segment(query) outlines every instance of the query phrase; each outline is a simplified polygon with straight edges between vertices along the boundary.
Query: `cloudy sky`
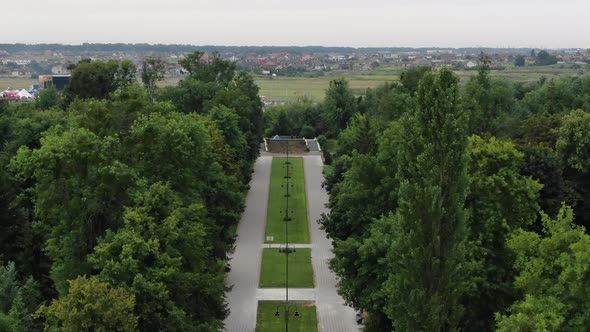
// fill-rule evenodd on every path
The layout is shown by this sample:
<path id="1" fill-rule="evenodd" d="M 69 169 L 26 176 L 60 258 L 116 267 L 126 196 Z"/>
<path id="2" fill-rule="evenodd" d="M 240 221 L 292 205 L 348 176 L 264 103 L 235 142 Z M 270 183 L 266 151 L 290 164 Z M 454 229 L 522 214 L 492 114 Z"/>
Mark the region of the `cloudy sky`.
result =
<path id="1" fill-rule="evenodd" d="M 355 0 L 167 0 L 33 0 L 15 5 L 19 8 L 11 14 L 4 13 L 0 21 L 0 43 L 57 43 L 78 44 L 86 42 L 115 43 L 182 43 L 200 45 L 310 45 L 363 47 L 376 46 L 426 46 L 453 47 L 472 46 L 556 48 L 590 47 L 590 0 L 580 0 Z"/>

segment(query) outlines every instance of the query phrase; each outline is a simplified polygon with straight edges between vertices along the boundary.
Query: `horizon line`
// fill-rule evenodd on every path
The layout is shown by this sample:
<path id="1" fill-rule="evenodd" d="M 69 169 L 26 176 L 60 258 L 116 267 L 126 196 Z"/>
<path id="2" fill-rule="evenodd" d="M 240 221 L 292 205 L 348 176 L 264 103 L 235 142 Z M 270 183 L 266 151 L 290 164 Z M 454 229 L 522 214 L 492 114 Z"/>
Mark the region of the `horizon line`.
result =
<path id="1" fill-rule="evenodd" d="M 264 45 L 244 44 L 240 45 L 222 44 L 203 44 L 177 43 L 161 43 L 139 42 L 92 42 L 74 43 L 52 42 L 31 43 L 25 42 L 4 42 L 0 41 L 0 45 L 15 45 L 36 46 L 51 45 L 70 46 L 99 45 L 115 45 L 119 44 L 126 45 L 170 46 L 199 47 L 241 47 L 245 48 L 249 47 L 256 48 L 310 48 L 314 47 L 329 48 L 373 49 L 393 49 L 397 48 L 406 49 L 480 49 L 534 49 L 557 50 L 582 49 L 590 49 L 583 47 L 543 47 L 521 46 L 484 46 L 480 45 L 468 46 L 385 46 L 344 46 L 322 45 Z"/>

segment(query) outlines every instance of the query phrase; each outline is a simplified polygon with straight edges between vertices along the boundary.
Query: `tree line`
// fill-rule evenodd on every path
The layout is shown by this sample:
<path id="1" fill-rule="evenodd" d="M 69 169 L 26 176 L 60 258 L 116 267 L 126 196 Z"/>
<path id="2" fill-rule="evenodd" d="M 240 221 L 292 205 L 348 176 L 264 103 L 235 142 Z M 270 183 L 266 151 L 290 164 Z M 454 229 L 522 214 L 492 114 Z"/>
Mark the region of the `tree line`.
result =
<path id="1" fill-rule="evenodd" d="M 256 86 L 250 76 L 236 71 L 234 64 L 217 58 L 209 62 L 201 61 L 202 52 L 196 52 L 180 62 L 189 75 L 173 87 L 159 88 L 157 83 L 162 78 L 160 60 L 146 59 L 139 84 L 135 67 L 128 61 L 81 61 L 73 67 L 71 81 L 63 94 L 48 88 L 32 103 L 0 103 L 0 134 L 3 144 L 1 148 L 0 205 L 0 331 L 219 331 L 227 314 L 224 283 L 228 253 L 232 252 L 235 234 L 262 134 L 262 107 Z"/>
<path id="2" fill-rule="evenodd" d="M 0 50 L 4 50 L 10 52 L 34 52 L 55 51 L 78 52 L 82 53 L 87 52 L 165 52 L 169 53 L 182 52 L 191 52 L 202 51 L 210 53 L 214 52 L 225 53 L 247 53 L 266 54 L 282 52 L 299 53 L 342 53 L 349 54 L 353 53 L 402 52 L 414 52 L 425 53 L 429 50 L 447 50 L 452 49 L 459 53 L 476 53 L 480 52 L 493 53 L 526 53 L 530 52 L 530 48 L 500 48 L 476 47 L 454 48 L 424 47 L 419 48 L 405 47 L 359 47 L 361 48 L 347 47 L 311 46 L 238 46 L 170 44 L 126 43 L 84 43 L 79 45 L 57 44 L 32 44 L 16 43 L 14 44 L 0 44 Z"/>
<path id="3" fill-rule="evenodd" d="M 363 97 L 354 96 L 343 79 L 331 81 L 323 103 L 302 102 L 266 110 L 264 117 L 267 134 L 281 133 L 320 136 L 327 166 L 325 187 L 329 190 L 329 212 L 319 221 L 333 241 L 335 257 L 329 263 L 339 278 L 339 292 L 350 305 L 367 313 L 366 331 L 581 331 L 590 326 L 588 287 L 590 206 L 589 180 L 590 176 L 590 76 L 577 76 L 522 84 L 490 77 L 490 59 L 482 55 L 478 74 L 462 85 L 449 69 L 414 68 L 406 70 L 399 81 L 368 90 Z"/>

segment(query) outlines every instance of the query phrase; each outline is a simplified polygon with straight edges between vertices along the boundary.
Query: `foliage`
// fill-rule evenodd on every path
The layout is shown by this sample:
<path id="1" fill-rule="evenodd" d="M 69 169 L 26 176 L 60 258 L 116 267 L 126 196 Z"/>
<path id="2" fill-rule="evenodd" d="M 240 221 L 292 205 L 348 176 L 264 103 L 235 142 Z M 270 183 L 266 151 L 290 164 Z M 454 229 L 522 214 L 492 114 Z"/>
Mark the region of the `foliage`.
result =
<path id="1" fill-rule="evenodd" d="M 561 114 L 535 114 L 523 120 L 518 131 L 517 141 L 524 145 L 530 144 L 534 145 L 538 145 L 550 148 L 554 148 L 559 137 L 559 132 L 561 125 Z"/>
<path id="2" fill-rule="evenodd" d="M 187 55 L 184 59 L 180 60 L 179 63 L 191 77 L 197 80 L 207 82 L 227 83 L 233 79 L 235 70 L 236 68 L 234 63 L 221 59 L 218 53 L 213 53 L 212 59 L 204 59 L 205 53 L 201 51 L 197 51 Z"/>
<path id="3" fill-rule="evenodd" d="M 202 59 L 204 52 L 195 52 L 179 62 L 186 69 L 189 74 L 187 78 L 180 81 L 177 87 L 163 88 L 157 99 L 172 102 L 179 111 L 186 113 L 196 112 L 202 114 L 207 113 L 216 106 L 224 106 L 236 113 L 239 117 L 240 130 L 244 133 L 248 146 L 247 163 L 251 164 L 258 155 L 258 151 L 263 132 L 263 124 L 262 105 L 258 93 L 258 89 L 250 75 L 242 72 L 236 73 L 234 64 L 215 55 L 209 62 Z M 243 179 L 246 183 L 249 177 Z"/>
<path id="4" fill-rule="evenodd" d="M 569 183 L 571 187 L 570 202 L 573 206 L 576 217 L 576 223 L 585 227 L 590 227 L 590 165 L 589 161 L 590 143 L 588 136 L 590 132 L 590 113 L 581 110 L 577 110 L 569 113 L 562 118 L 562 125 L 559 132 L 559 138 L 556 144 L 556 149 L 563 164 L 563 171 L 564 177 Z"/>
<path id="5" fill-rule="evenodd" d="M 40 220 L 36 225 L 48 235 L 46 250 L 53 260 L 52 271 L 53 278 L 59 291 L 64 293 L 67 288 L 67 280 L 73 279 L 78 275 L 91 272 L 84 256 L 92 251 L 98 237 L 107 229 L 118 226 L 118 219 L 133 175 L 128 166 L 116 160 L 114 153 L 120 143 L 113 137 L 101 138 L 84 128 L 74 128 L 67 130 L 59 125 L 46 132 L 41 141 L 41 147 L 35 150 L 21 148 L 10 165 L 22 179 L 33 179 L 36 183 L 31 192 L 34 198 L 36 218 Z"/>
<path id="6" fill-rule="evenodd" d="M 567 166 L 580 172 L 587 173 L 590 171 L 590 114 L 581 110 L 576 110 L 564 116 L 562 125 L 559 132 L 559 138 L 556 144 L 556 149 L 562 156 Z"/>
<path id="7" fill-rule="evenodd" d="M 136 301 L 136 312 L 139 317 L 139 329 L 143 331 L 184 330 L 191 326 L 219 326 L 219 320 L 225 316 L 225 308 L 222 301 L 224 288 L 223 283 L 222 265 L 212 255 L 212 246 L 207 238 L 208 234 L 205 209 L 199 201 L 188 204 L 183 203 L 181 196 L 165 184 L 155 183 L 134 196 L 134 206 L 126 209 L 123 216 L 124 224 L 118 231 L 108 231 L 104 237 L 95 248 L 95 253 L 90 256 L 89 261 L 99 270 L 101 279 L 111 284 L 126 290 L 135 295 Z"/>
<path id="8" fill-rule="evenodd" d="M 470 309 L 465 312 L 462 324 L 467 331 L 487 331 L 494 327 L 493 313 L 504 309 L 513 301 L 514 293 L 512 285 L 514 273 L 512 268 L 513 259 L 504 242 L 516 229 L 530 227 L 536 219 L 539 208 L 537 201 L 539 192 L 542 186 L 537 182 L 519 173 L 523 164 L 523 153 L 519 152 L 511 142 L 491 138 L 486 140 L 473 135 L 469 140 L 467 151 L 468 158 L 467 171 L 469 178 L 469 188 L 465 206 L 469 212 L 468 223 L 471 251 L 468 259 L 473 263 L 471 272 L 474 277 L 474 284 L 465 298 L 464 303 Z"/>
<path id="9" fill-rule="evenodd" d="M 157 87 L 157 83 L 163 80 L 166 67 L 164 61 L 158 58 L 146 58 L 142 63 L 141 79 L 144 85 L 145 89 L 149 92 L 151 97 L 154 98 L 154 94 Z"/>
<path id="10" fill-rule="evenodd" d="M 546 51 L 542 50 L 536 54 L 535 63 L 536 65 L 541 66 L 551 65 L 557 63 L 557 59 L 555 56 L 551 55 Z"/>
<path id="11" fill-rule="evenodd" d="M 282 135 L 289 135 L 312 138 L 317 134 L 325 133 L 327 126 L 321 106 L 312 103 L 308 101 L 303 101 L 299 103 L 278 105 L 268 107 L 263 114 L 263 119 L 265 126 L 265 137 L 271 137 L 277 134 Z"/>
<path id="12" fill-rule="evenodd" d="M 10 326 L 9 331 L 37 331 L 37 325 L 33 320 L 32 314 L 36 311 L 40 295 L 39 292 L 39 285 L 30 277 L 23 281 L 19 280 L 14 262 L 10 262 L 5 266 L 0 267 L 0 315 L 5 316 L 4 321 Z"/>
<path id="13" fill-rule="evenodd" d="M 538 201 L 541 210 L 553 217 L 557 214 L 561 206 L 561 202 L 566 201 L 571 199 L 571 186 L 564 177 L 561 160 L 558 154 L 551 148 L 540 145 L 526 145 L 519 148 L 524 154 L 524 163 L 521 171 L 522 175 L 529 176 L 543 184 Z M 534 224 L 537 228 L 538 223 Z"/>
<path id="14" fill-rule="evenodd" d="M 518 106 L 521 112 L 529 114 L 539 114 L 543 113 L 547 114 L 565 113 L 575 109 L 582 109 L 590 112 L 590 75 L 585 76 L 565 77 L 565 78 L 549 80 L 536 89 L 526 94 Z"/>
<path id="15" fill-rule="evenodd" d="M 326 118 L 328 121 L 330 128 L 328 133 L 332 137 L 336 137 L 341 130 L 345 129 L 349 121 L 356 111 L 357 105 L 356 100 L 350 89 L 346 80 L 343 79 L 331 80 L 325 98 L 324 103 Z"/>
<path id="16" fill-rule="evenodd" d="M 57 106 L 57 107 L 61 106 L 62 102 L 62 97 L 55 87 L 52 87 L 41 90 L 37 95 L 36 93 L 35 102 L 38 109 L 46 110 Z"/>
<path id="17" fill-rule="evenodd" d="M 585 232 L 584 228 L 573 225 L 573 210 L 564 205 L 554 220 L 543 214 L 543 235 L 522 230 L 509 239 L 508 245 L 516 254 L 515 267 L 519 272 L 514 284 L 525 295 L 513 304 L 506 315 L 499 314 L 496 318 L 498 326 L 497 331 L 581 331 L 589 326 L 589 303 L 585 290 L 589 287 L 586 269 L 589 264 L 590 237 Z"/>
<path id="18" fill-rule="evenodd" d="M 400 145 L 398 153 L 399 207 L 389 220 L 394 230 L 388 255 L 390 266 L 389 275 L 384 290 L 388 300 L 384 310 L 393 321 L 396 329 L 407 330 L 456 330 L 463 310 L 459 302 L 467 282 L 465 256 L 466 229 L 463 206 L 467 187 L 465 151 L 467 144 L 467 119 L 458 105 L 458 80 L 449 69 L 441 69 L 438 74 L 428 73 L 422 79 L 418 92 L 418 109 L 416 113 L 403 119 L 401 123 L 402 137 L 406 138 Z"/>
<path id="19" fill-rule="evenodd" d="M 515 91 L 513 86 L 507 81 L 491 79 L 489 76 L 491 62 L 487 56 L 483 54 L 480 58 L 481 64 L 478 71 L 478 75 L 471 78 L 465 87 L 464 94 L 464 104 L 470 115 L 470 132 L 478 134 L 486 134 L 497 135 L 508 120 L 506 118 L 514 117 L 513 110 L 515 107 L 514 97 Z"/>
<path id="20" fill-rule="evenodd" d="M 137 318 L 134 314 L 135 297 L 125 290 L 111 286 L 106 283 L 99 281 L 97 277 L 81 276 L 69 282 L 69 293 L 57 300 L 53 300 L 49 306 L 43 306 L 38 310 L 38 315 L 45 319 L 45 331 L 99 331 L 103 332 L 110 331 L 135 331 L 137 324 Z"/>
<path id="21" fill-rule="evenodd" d="M 70 81 L 65 90 L 66 98 L 69 103 L 76 98 L 86 99 L 90 98 L 103 99 L 108 98 L 110 94 L 118 89 L 126 87 L 132 84 L 136 79 L 136 70 L 133 64 L 130 60 L 116 61 L 117 60 L 101 61 L 91 61 L 88 59 L 80 61 L 75 67 L 71 75 Z"/>
<path id="22" fill-rule="evenodd" d="M 525 65 L 525 58 L 524 56 L 519 54 L 519 55 L 516 56 L 514 60 L 514 65 L 517 67 L 524 67 Z"/>
<path id="23" fill-rule="evenodd" d="M 419 85 L 420 80 L 424 77 L 425 74 L 432 70 L 430 67 L 416 67 L 414 68 L 404 69 L 400 76 L 400 81 L 404 87 L 410 92 L 408 93 L 414 94 L 418 91 Z"/>
<path id="24" fill-rule="evenodd" d="M 14 323 L 10 317 L 5 314 L 1 312 L 0 313 L 0 332 L 12 332 L 16 331 L 12 327 Z"/>

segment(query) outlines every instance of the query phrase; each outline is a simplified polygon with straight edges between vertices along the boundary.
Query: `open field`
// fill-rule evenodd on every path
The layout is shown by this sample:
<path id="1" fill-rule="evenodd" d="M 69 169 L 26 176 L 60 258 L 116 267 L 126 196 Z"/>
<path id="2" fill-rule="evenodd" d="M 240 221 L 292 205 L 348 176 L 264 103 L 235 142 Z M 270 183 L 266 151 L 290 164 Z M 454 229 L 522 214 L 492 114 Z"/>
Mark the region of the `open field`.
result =
<path id="1" fill-rule="evenodd" d="M 255 81 L 260 88 L 260 94 L 274 100 L 294 101 L 306 98 L 315 101 L 320 101 L 324 98 L 325 91 L 329 86 L 330 81 L 337 78 L 337 76 L 324 76 L 316 78 L 290 77 L 276 77 L 272 78 L 262 77 L 256 77 Z M 388 77 L 378 76 L 372 77 L 366 76 L 346 77 L 349 81 L 349 87 L 355 91 L 355 93 L 362 94 L 368 88 L 374 88 L 388 81 L 397 80 L 397 76 Z"/>
<path id="2" fill-rule="evenodd" d="M 0 78 L 0 90 L 4 90 L 8 88 L 15 89 L 19 89 L 23 88 L 28 90 L 29 89 L 31 85 L 39 83 L 38 79 L 23 78 L 1 77 Z"/>
<path id="3" fill-rule="evenodd" d="M 260 288 L 278 288 L 285 287 L 286 266 L 285 253 L 280 252 L 277 248 L 267 248 L 263 250 L 261 271 L 259 285 Z M 298 288 L 314 288 L 314 279 L 311 261 L 311 249 L 306 249 L 300 248 L 289 254 L 289 287 Z"/>
<path id="4" fill-rule="evenodd" d="M 383 65 L 371 71 L 357 71 L 343 70 L 326 72 L 324 76 L 312 78 L 308 77 L 269 77 L 258 75 L 254 76 L 255 82 L 260 88 L 260 94 L 274 100 L 295 101 L 305 98 L 318 102 L 323 100 L 325 92 L 331 80 L 338 78 L 348 79 L 350 88 L 358 95 L 363 95 L 366 89 L 376 87 L 386 82 L 398 81 L 403 68 L 396 66 Z M 545 66 L 509 67 L 503 70 L 491 70 L 491 76 L 510 80 L 516 82 L 532 82 L 537 81 L 543 76 L 547 79 L 557 78 L 570 75 L 590 74 L 590 66 L 582 66 L 576 69 L 570 65 L 555 64 L 557 65 Z M 13 88 L 28 88 L 31 84 L 38 83 L 38 79 L 0 77 L 0 89 Z M 469 77 L 477 74 L 477 70 L 455 70 L 462 83 L 468 82 Z M 160 82 L 159 86 L 172 86 L 178 84 L 179 78 L 167 78 L 162 82 Z"/>
<path id="5" fill-rule="evenodd" d="M 257 322 L 256 332 L 270 332 L 285 331 L 285 313 L 284 302 L 278 301 L 258 301 Z M 289 309 L 289 331 L 300 332 L 317 332 L 317 325 L 318 325 L 315 306 L 313 302 L 290 302 L 291 307 Z M 295 318 L 294 314 L 295 310 L 299 310 L 300 316 Z M 276 318 L 275 314 L 276 310 L 280 312 L 280 316 Z"/>
<path id="6" fill-rule="evenodd" d="M 289 160 L 291 164 L 289 173 L 291 186 L 289 189 L 289 216 L 291 219 L 288 223 L 289 243 L 309 243 L 310 239 L 306 205 L 305 186 L 303 164 L 303 158 L 295 158 L 291 157 Z M 286 158 L 280 157 L 273 157 L 272 164 L 269 199 L 267 210 L 266 231 L 265 236 L 273 235 L 274 239 L 273 243 L 286 243 L 284 213 L 286 202 L 285 196 L 286 192 L 285 186 L 287 182 L 285 178 L 286 174 Z"/>

